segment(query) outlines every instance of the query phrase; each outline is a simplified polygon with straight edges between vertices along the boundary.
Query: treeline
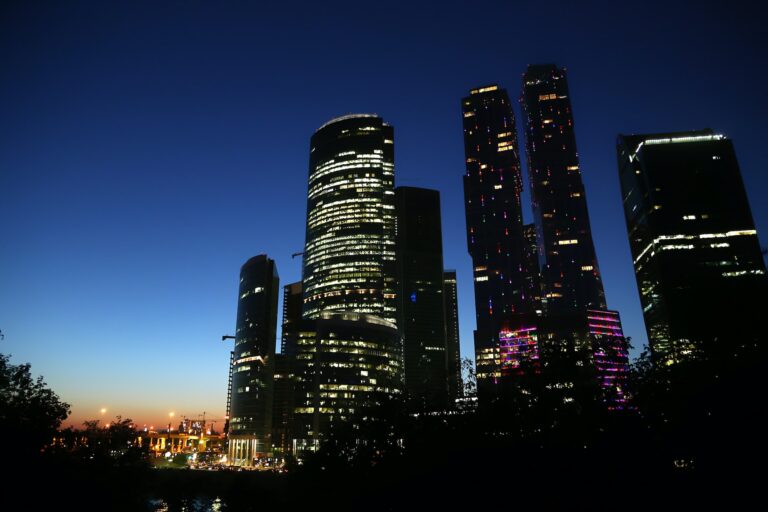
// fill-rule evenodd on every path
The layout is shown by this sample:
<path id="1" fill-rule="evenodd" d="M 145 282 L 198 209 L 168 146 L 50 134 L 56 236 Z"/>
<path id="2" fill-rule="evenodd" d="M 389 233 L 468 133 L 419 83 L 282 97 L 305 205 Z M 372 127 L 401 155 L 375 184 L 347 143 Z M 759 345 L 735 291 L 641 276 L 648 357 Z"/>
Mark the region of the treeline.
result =
<path id="1" fill-rule="evenodd" d="M 151 469 L 146 452 L 130 444 L 133 431 L 130 420 L 113 421 L 107 429 L 91 425 L 82 430 L 56 430 L 68 409 L 42 382 L 27 378 L 29 365 L 15 366 L 2 356 L 2 430 L 6 444 L 6 463 L 11 470 L 6 503 L 25 508 L 77 507 L 82 510 L 155 510 L 156 498 L 171 510 L 193 509 L 190 502 L 220 498 L 226 510 L 293 509 L 309 507 L 321 510 L 465 510 L 538 508 L 544 510 L 674 509 L 717 505 L 738 508 L 760 498 L 766 451 L 764 411 L 768 363 L 765 344 L 728 341 L 710 347 L 686 361 L 671 365 L 653 365 L 647 353 L 632 365 L 630 409 L 606 412 L 595 397 L 583 396 L 566 407 L 557 406 L 558 393 L 545 394 L 533 401 L 527 393 L 502 406 L 474 411 L 418 416 L 406 414 L 397 403 L 386 404 L 388 422 L 368 423 L 365 429 L 338 428 L 317 452 L 301 461 L 289 460 L 287 475 L 267 472 L 229 472 Z M 47 413 L 23 408 L 51 407 Z M 33 481 L 41 491 L 25 491 Z"/>

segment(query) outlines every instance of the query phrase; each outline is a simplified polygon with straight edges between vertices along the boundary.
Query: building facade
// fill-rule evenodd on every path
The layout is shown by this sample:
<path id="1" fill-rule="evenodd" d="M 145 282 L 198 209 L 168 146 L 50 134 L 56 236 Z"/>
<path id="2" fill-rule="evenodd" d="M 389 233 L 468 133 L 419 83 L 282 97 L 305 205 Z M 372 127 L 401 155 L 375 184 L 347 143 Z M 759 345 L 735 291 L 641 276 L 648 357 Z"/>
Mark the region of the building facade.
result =
<path id="1" fill-rule="evenodd" d="M 729 138 L 708 129 L 698 131 L 641 135 L 619 135 L 617 147 L 618 163 L 629 242 L 651 351 L 657 361 L 668 364 L 690 357 L 721 339 L 733 344 L 755 341 L 762 330 L 762 320 L 768 304 L 765 265 L 732 142 Z M 750 321 L 733 321 L 737 317 Z"/>
<path id="2" fill-rule="evenodd" d="M 350 311 L 375 315 L 395 323 L 395 219 L 394 196 L 394 130 L 379 117 L 369 114 L 353 114 L 333 119 L 319 128 L 311 138 L 307 211 L 306 241 L 303 262 L 303 318 L 317 319 L 323 311 Z"/>
<path id="3" fill-rule="evenodd" d="M 573 311 L 585 311 L 590 308 L 605 308 L 605 298 L 593 242 L 575 138 L 574 123 L 565 70 L 552 65 L 530 65 L 523 76 L 521 103 L 525 119 L 526 151 L 534 217 L 537 229 L 541 275 L 544 291 L 543 297 L 544 311 L 549 314 L 569 314 Z"/>
<path id="4" fill-rule="evenodd" d="M 530 291 L 533 310 L 539 315 L 543 315 L 543 305 L 542 298 L 543 292 L 539 267 L 540 262 L 539 257 L 539 248 L 537 232 L 535 223 L 524 224 L 525 255 L 528 269 L 526 277 L 528 281 L 528 288 Z"/>
<path id="5" fill-rule="evenodd" d="M 398 187 L 395 191 L 397 219 L 396 234 L 398 319 L 397 323 L 403 340 L 404 371 L 406 398 L 409 409 L 413 411 L 433 411 L 445 409 L 448 405 L 448 359 L 446 349 L 446 324 L 443 282 L 443 261 L 440 198 L 439 191 L 412 187 Z"/>
<path id="6" fill-rule="evenodd" d="M 296 389 L 294 414 L 293 451 L 298 454 L 317 449 L 322 441 L 341 429 L 364 436 L 365 431 L 373 422 L 387 422 L 387 406 L 402 397 L 402 369 L 399 334 L 395 324 L 375 316 L 348 312 L 344 313 L 324 312 L 316 319 L 302 321 L 298 330 L 296 360 Z"/>
<path id="7" fill-rule="evenodd" d="M 296 282 L 283 286 L 283 310 L 281 340 L 281 353 L 285 355 L 293 355 L 295 352 L 295 328 L 302 319 L 302 305 L 303 303 L 302 282 Z"/>
<path id="8" fill-rule="evenodd" d="M 229 423 L 229 450 L 228 457 L 231 464 L 243 466 L 252 466 L 255 460 L 271 452 L 271 440 L 273 393 L 273 377 L 279 284 L 279 279 L 275 263 L 265 255 L 258 255 L 249 260 L 241 267 L 234 352 L 231 368 L 232 376 L 231 417 Z"/>
<path id="9" fill-rule="evenodd" d="M 460 345 L 459 323 L 457 289 L 457 279 L 455 270 L 445 270 L 443 274 L 443 295 L 445 303 L 446 341 L 446 352 L 448 375 L 448 384 L 449 400 L 453 403 L 463 395 L 463 388 Z"/>
<path id="10" fill-rule="evenodd" d="M 516 315 L 529 313 L 532 309 L 524 246 L 521 201 L 522 182 L 515 119 L 507 92 L 495 84 L 474 89 L 462 101 L 462 111 L 466 172 L 463 176 L 468 250 L 473 263 L 476 319 L 475 345 L 478 391 L 481 405 L 491 400 L 501 374 L 498 366 L 499 334 L 505 324 Z"/>

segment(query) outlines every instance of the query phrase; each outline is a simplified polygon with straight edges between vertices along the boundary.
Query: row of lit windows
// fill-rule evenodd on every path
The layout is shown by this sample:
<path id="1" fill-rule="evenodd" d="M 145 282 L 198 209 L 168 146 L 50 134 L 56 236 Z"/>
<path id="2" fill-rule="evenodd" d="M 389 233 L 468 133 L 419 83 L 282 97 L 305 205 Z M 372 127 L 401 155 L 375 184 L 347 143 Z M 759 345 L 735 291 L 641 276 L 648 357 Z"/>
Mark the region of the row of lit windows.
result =
<path id="1" fill-rule="evenodd" d="M 332 159 L 316 166 L 314 172 L 310 175 L 309 180 L 310 185 L 324 176 L 338 172 L 353 169 L 376 168 L 383 167 L 385 163 L 381 155 L 373 154 L 363 154 L 356 157 L 357 158 L 338 161 Z"/>
<path id="2" fill-rule="evenodd" d="M 737 230 L 724 233 L 711 233 L 695 235 L 687 235 L 683 234 L 675 235 L 662 235 L 657 237 L 644 248 L 634 262 L 636 265 L 644 256 L 648 252 L 657 244 L 670 240 L 689 240 L 700 239 L 721 238 L 756 235 L 756 230 Z M 654 254 L 652 251 L 651 256 Z"/>
<path id="3" fill-rule="evenodd" d="M 369 178 L 354 178 L 350 177 L 349 179 L 342 179 L 328 183 L 319 183 L 308 190 L 308 199 L 314 199 L 329 192 L 334 192 L 338 190 L 345 190 L 351 188 L 356 188 L 358 192 L 373 191 L 374 188 L 379 188 L 388 184 L 379 179 Z"/>

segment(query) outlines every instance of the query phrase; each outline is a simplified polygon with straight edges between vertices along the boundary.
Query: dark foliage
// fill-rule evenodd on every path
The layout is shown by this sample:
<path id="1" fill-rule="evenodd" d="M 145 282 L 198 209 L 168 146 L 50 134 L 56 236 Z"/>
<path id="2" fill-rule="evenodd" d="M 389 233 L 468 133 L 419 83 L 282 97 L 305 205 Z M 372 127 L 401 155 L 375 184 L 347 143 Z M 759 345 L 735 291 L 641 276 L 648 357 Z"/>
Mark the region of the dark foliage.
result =
<path id="1" fill-rule="evenodd" d="M 31 374 L 29 364 L 13 365 L 10 361 L 10 357 L 0 353 L 0 430 L 10 456 L 24 458 L 35 456 L 45 445 L 50 443 L 62 421 L 69 415 L 70 408 L 69 404 L 62 402 L 56 394 L 47 387 L 42 377 L 34 379 Z"/>

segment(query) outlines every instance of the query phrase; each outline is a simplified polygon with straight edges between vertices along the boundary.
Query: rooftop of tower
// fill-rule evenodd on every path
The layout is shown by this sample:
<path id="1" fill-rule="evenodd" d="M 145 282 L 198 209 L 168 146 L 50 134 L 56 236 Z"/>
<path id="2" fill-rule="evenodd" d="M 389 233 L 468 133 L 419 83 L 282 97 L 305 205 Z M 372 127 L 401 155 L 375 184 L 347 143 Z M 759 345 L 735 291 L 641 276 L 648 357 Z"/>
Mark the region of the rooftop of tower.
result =
<path id="1" fill-rule="evenodd" d="M 316 130 L 317 131 L 321 130 L 326 127 L 334 123 L 346 120 L 360 118 L 376 118 L 380 117 L 376 114 L 366 113 L 354 113 L 352 114 L 348 114 L 334 118 L 325 123 Z"/>
<path id="2" fill-rule="evenodd" d="M 481 93 L 489 92 L 498 90 L 499 88 L 497 84 L 490 84 L 488 85 L 476 88 L 470 90 L 470 94 L 473 95 Z"/>

